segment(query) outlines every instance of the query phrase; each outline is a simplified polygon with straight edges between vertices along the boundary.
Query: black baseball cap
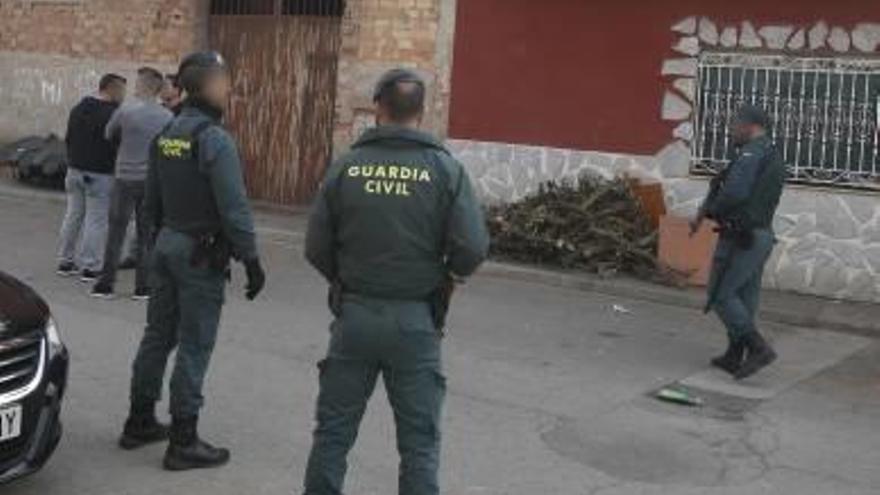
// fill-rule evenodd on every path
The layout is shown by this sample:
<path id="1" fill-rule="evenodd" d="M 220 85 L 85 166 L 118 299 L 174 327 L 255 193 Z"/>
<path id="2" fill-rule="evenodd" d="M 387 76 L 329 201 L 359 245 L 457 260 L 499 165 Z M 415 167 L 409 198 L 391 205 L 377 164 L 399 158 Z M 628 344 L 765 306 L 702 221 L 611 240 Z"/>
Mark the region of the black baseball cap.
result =
<path id="1" fill-rule="evenodd" d="M 396 68 L 388 71 L 383 74 L 378 81 L 375 87 L 373 95 L 373 101 L 378 102 L 383 93 L 389 88 L 400 82 L 405 82 L 416 83 L 424 87 L 424 81 L 416 72 L 409 69 L 401 68 Z"/>
<path id="2" fill-rule="evenodd" d="M 770 125 L 770 120 L 766 111 L 760 106 L 749 104 L 747 104 L 740 107 L 736 112 L 733 118 L 733 124 L 745 124 L 758 125 L 764 128 L 768 128 Z"/>

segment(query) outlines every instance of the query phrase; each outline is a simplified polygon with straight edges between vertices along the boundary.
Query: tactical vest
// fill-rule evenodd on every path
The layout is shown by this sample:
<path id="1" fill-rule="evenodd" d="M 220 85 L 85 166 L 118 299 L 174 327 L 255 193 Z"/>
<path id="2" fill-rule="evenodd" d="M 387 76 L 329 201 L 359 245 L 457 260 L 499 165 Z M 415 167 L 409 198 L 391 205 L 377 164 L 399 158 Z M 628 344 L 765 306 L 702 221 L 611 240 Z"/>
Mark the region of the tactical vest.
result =
<path id="1" fill-rule="evenodd" d="M 157 169 L 162 208 L 163 226 L 184 233 L 193 235 L 212 234 L 221 231 L 221 222 L 209 177 L 200 164 L 198 149 L 199 136 L 216 123 L 206 120 L 187 132 L 169 132 L 170 126 L 158 136 L 155 142 L 155 159 L 153 164 Z"/>

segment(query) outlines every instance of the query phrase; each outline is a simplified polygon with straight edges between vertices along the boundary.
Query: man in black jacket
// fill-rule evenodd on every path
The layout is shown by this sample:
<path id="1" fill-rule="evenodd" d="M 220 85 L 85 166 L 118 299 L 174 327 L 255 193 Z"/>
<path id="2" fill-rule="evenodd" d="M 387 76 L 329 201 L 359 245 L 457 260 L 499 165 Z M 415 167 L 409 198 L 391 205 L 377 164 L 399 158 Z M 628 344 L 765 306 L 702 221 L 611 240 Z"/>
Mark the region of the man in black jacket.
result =
<path id="1" fill-rule="evenodd" d="M 67 208 L 60 235 L 58 275 L 71 276 L 79 273 L 84 281 L 95 281 L 102 266 L 105 239 L 107 230 L 110 195 L 112 190 L 116 148 L 116 144 L 105 139 L 104 130 L 113 113 L 126 96 L 126 79 L 116 74 L 106 74 L 100 79 L 98 95 L 86 96 L 70 112 L 66 136 L 69 164 L 65 184 L 67 195 Z"/>

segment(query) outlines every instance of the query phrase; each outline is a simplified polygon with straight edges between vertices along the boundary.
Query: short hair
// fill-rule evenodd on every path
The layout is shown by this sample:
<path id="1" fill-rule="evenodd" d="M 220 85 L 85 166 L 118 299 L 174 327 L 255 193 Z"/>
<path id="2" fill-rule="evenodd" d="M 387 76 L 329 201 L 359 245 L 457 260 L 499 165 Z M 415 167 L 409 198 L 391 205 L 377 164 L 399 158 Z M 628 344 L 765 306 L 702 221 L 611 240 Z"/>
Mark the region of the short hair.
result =
<path id="1" fill-rule="evenodd" d="M 117 74 L 113 73 L 107 73 L 102 76 L 99 81 L 99 90 L 103 91 L 107 90 L 110 86 L 114 84 L 119 83 L 124 85 L 127 84 L 127 79 Z"/>
<path id="2" fill-rule="evenodd" d="M 382 89 L 377 98 L 378 104 L 387 110 L 389 118 L 396 123 L 403 123 L 409 121 L 423 113 L 425 108 L 425 87 L 423 83 L 419 81 L 403 80 L 388 85 Z"/>
<path id="3" fill-rule="evenodd" d="M 165 75 L 165 80 L 174 88 L 179 90 L 182 89 L 180 86 L 178 74 L 174 73 L 169 73 Z"/>
<path id="4" fill-rule="evenodd" d="M 161 91 L 164 84 L 164 77 L 161 72 L 151 67 L 141 67 L 137 72 L 139 79 L 146 89 L 152 94 L 157 94 Z"/>

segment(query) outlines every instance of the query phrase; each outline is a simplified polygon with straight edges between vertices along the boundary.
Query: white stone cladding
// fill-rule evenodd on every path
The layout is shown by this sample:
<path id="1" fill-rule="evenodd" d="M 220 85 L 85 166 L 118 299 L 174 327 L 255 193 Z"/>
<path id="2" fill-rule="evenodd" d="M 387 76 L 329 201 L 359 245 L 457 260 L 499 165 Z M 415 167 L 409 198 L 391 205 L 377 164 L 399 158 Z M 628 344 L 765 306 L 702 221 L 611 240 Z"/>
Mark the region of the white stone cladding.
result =
<path id="1" fill-rule="evenodd" d="M 592 173 L 608 178 L 625 175 L 663 183 L 668 209 L 671 214 L 686 216 L 694 214 L 708 188 L 708 180 L 690 176 L 691 156 L 689 141 L 694 138 L 692 120 L 698 55 L 706 46 L 769 51 L 874 53 L 880 49 L 880 23 L 859 23 L 851 31 L 822 21 L 808 26 L 781 24 L 761 26 L 749 21 L 727 25 L 702 16 L 683 19 L 670 28 L 679 35 L 671 47 L 670 58 L 663 61 L 661 72 L 669 85 L 659 106 L 663 119 L 669 121 L 673 141 L 651 156 L 465 140 L 451 140 L 448 147 L 466 166 L 482 199 L 487 203 L 515 201 L 537 190 L 540 183 L 548 181 L 573 180 L 583 173 Z M 880 303 L 880 194 L 873 192 L 830 189 L 790 185 L 786 189 L 775 222 L 775 228 L 779 241 L 766 270 L 765 285 L 772 288 L 828 297 Z"/>
<path id="2" fill-rule="evenodd" d="M 786 188 L 775 222 L 775 228 L 779 241 L 766 270 L 765 287 L 827 297 L 880 303 L 880 199 L 875 193 L 822 189 L 793 185 Z M 580 174 L 589 173 L 608 178 L 625 175 L 663 182 L 668 212 L 681 216 L 693 216 L 708 188 L 708 180 L 689 176 L 690 150 L 683 141 L 675 141 L 653 156 L 648 156 L 466 140 L 449 140 L 450 151 L 467 167 L 481 200 L 488 204 L 516 201 L 535 191 L 541 183 L 548 181 L 575 180 Z"/>
<path id="3" fill-rule="evenodd" d="M 693 98 L 688 97 L 686 101 L 680 98 L 682 87 L 696 85 L 696 80 L 699 54 L 703 49 L 718 46 L 727 49 L 754 50 L 802 53 L 830 49 L 836 52 L 849 54 L 880 53 L 880 23 L 863 22 L 856 25 L 851 31 L 839 26 L 829 26 L 827 22 L 820 21 L 810 26 L 799 26 L 791 24 L 778 24 L 759 26 L 748 20 L 738 24 L 722 25 L 708 18 L 687 17 L 670 28 L 680 36 L 672 45 L 672 56 L 662 62 L 661 75 L 668 76 L 669 87 L 661 105 L 662 119 L 676 123 L 669 128 L 674 139 L 683 139 L 679 122 L 690 120 L 693 114 Z M 690 59 L 681 57 L 690 54 Z"/>

